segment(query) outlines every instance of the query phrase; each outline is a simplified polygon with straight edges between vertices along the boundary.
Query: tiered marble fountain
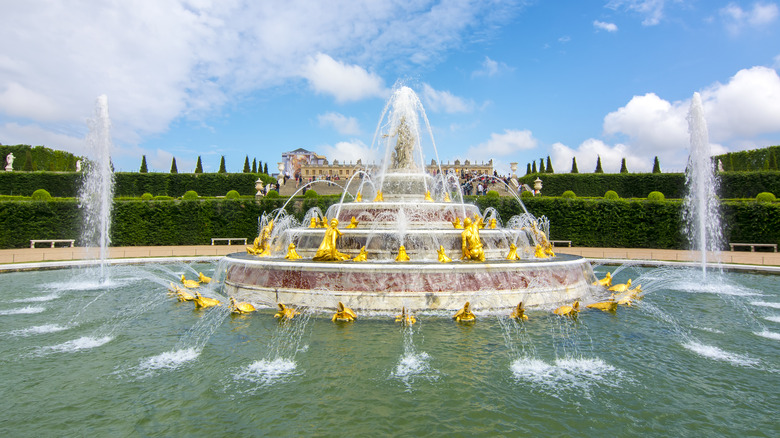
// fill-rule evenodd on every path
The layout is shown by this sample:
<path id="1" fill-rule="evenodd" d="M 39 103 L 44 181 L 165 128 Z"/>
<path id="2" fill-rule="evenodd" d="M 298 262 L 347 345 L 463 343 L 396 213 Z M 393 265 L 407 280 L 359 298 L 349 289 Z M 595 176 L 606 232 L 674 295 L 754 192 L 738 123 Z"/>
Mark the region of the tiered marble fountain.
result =
<path id="1" fill-rule="evenodd" d="M 238 299 L 262 306 L 290 305 L 322 310 L 333 310 L 339 302 L 359 312 L 397 312 L 403 307 L 412 312 L 460 309 L 468 301 L 476 311 L 499 311 L 516 307 L 520 301 L 527 307 L 551 307 L 583 298 L 595 278 L 589 263 L 579 256 L 553 254 L 546 237 L 548 223 L 544 217 L 538 219 L 528 213 L 508 219 L 504 227 L 494 208 L 481 213 L 476 205 L 463 203 L 457 176 L 440 171 L 436 178 L 425 173 L 420 131 L 422 123 L 431 131 L 419 100 L 411 89 L 403 87 L 395 91 L 383 114 L 375 138 L 384 143 L 385 153 L 382 169 L 375 175 L 361 173 L 347 183 L 359 185 L 352 202 L 345 202 L 346 190 L 340 203 L 331 206 L 324 215 L 316 208 L 310 209 L 301 225 L 281 210 L 274 215 L 261 218 L 261 232 L 253 250 L 227 256 L 225 292 Z M 334 253 L 342 255 L 340 260 L 322 260 L 328 246 L 326 240 L 335 241 Z M 480 225 L 471 227 L 472 233 L 456 226 L 469 221 Z M 483 257 L 473 254 L 479 252 L 474 241 L 480 242 Z M 399 261 L 402 250 L 408 255 L 409 261 Z M 442 262 L 441 249 L 451 262 Z M 337 232 L 333 228 L 333 219 L 337 219 Z"/>

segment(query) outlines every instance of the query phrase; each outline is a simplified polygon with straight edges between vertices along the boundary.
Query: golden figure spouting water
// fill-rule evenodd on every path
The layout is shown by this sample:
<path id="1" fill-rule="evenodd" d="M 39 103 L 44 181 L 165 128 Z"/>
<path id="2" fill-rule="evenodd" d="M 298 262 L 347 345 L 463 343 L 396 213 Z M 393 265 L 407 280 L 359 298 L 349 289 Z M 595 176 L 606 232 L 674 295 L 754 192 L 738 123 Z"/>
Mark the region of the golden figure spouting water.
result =
<path id="1" fill-rule="evenodd" d="M 260 256 L 266 256 L 270 255 L 270 247 L 269 242 L 271 233 L 273 229 L 274 221 L 270 220 L 267 225 L 263 227 L 258 237 L 254 241 L 252 247 L 247 247 L 247 253 Z"/>
<path id="2" fill-rule="evenodd" d="M 186 301 L 191 301 L 195 299 L 195 297 L 184 289 L 178 286 L 171 282 L 169 288 L 170 294 L 176 296 L 177 300 L 181 302 Z"/>
<path id="3" fill-rule="evenodd" d="M 342 253 L 337 250 L 337 241 L 342 234 L 338 229 L 338 220 L 334 217 L 330 222 L 330 226 L 328 227 L 323 239 L 313 259 L 315 261 L 339 261 L 348 260 L 350 257 L 346 254 Z"/>
<path id="4" fill-rule="evenodd" d="M 612 277 L 610 272 L 607 272 L 604 278 L 596 281 L 591 284 L 595 285 L 599 285 L 605 287 L 611 287 L 612 285 Z"/>
<path id="5" fill-rule="evenodd" d="M 297 253 L 295 244 L 291 242 L 288 246 L 288 251 L 285 257 L 285 259 L 290 260 L 298 260 L 303 258 Z"/>
<path id="6" fill-rule="evenodd" d="M 453 260 L 449 257 L 448 257 L 444 248 L 441 244 L 437 252 L 438 254 L 438 261 L 442 263 L 447 263 L 452 261 Z"/>
<path id="7" fill-rule="evenodd" d="M 466 218 L 464 221 L 464 231 L 461 233 L 462 237 L 462 260 L 468 260 L 485 261 L 485 255 L 483 249 L 483 245 L 479 236 L 479 229 L 476 223 L 472 223 L 470 219 Z"/>
<path id="8" fill-rule="evenodd" d="M 535 248 L 534 256 L 537 258 L 548 258 L 548 256 L 545 252 L 545 251 L 540 244 L 537 244 Z"/>
<path id="9" fill-rule="evenodd" d="M 624 292 L 630 289 L 631 287 L 631 279 L 630 279 L 624 284 L 618 284 L 613 286 L 608 289 L 609 291 L 618 292 Z"/>
<path id="10" fill-rule="evenodd" d="M 396 258 L 395 257 L 395 261 L 399 262 L 403 262 L 411 260 L 410 259 L 410 258 L 407 254 L 405 248 L 402 244 L 399 248 L 399 252 Z"/>
<path id="11" fill-rule="evenodd" d="M 362 195 L 360 191 L 358 191 L 355 197 L 354 202 L 362 202 Z"/>
<path id="12" fill-rule="evenodd" d="M 256 311 L 256 309 L 251 303 L 245 302 L 237 302 L 234 297 L 230 297 L 230 303 L 229 308 L 231 313 L 238 314 L 247 314 Z"/>
<path id="13" fill-rule="evenodd" d="M 194 302 L 195 300 L 195 307 L 199 309 L 202 308 L 207 308 L 217 306 L 221 306 L 221 302 L 216 299 L 208 297 L 204 297 L 198 292 L 196 292 Z"/>
<path id="14" fill-rule="evenodd" d="M 384 201 L 383 196 L 383 194 L 381 190 L 376 192 L 378 193 L 377 194 L 374 200 L 374 202 L 382 202 Z"/>
<path id="15" fill-rule="evenodd" d="M 416 322 L 416 318 L 412 314 L 407 312 L 403 306 L 401 314 L 396 316 L 395 321 L 400 323 L 405 326 L 411 326 Z"/>
<path id="16" fill-rule="evenodd" d="M 445 192 L 444 198 L 444 202 L 449 202 L 447 203 L 451 202 L 451 200 L 448 192 Z"/>
<path id="17" fill-rule="evenodd" d="M 206 276 L 201 272 L 199 272 L 198 277 L 200 282 L 206 284 L 210 283 L 211 281 L 211 277 Z"/>
<path id="18" fill-rule="evenodd" d="M 586 306 L 587 308 L 591 308 L 601 310 L 605 312 L 615 312 L 619 302 L 615 301 L 614 296 L 606 301 L 593 303 Z"/>
<path id="19" fill-rule="evenodd" d="M 354 216 L 352 216 L 351 219 L 350 224 L 348 224 L 346 228 L 348 229 L 352 229 L 357 228 L 359 222 L 358 222 Z"/>
<path id="20" fill-rule="evenodd" d="M 427 202 L 434 202 L 434 200 L 431 195 L 430 191 L 426 191 L 426 193 L 424 199 Z"/>
<path id="21" fill-rule="evenodd" d="M 452 222 L 455 229 L 462 229 L 464 228 L 462 224 L 461 223 L 460 217 L 456 217 L 455 221 Z"/>
<path id="22" fill-rule="evenodd" d="M 477 213 L 475 213 L 473 222 L 476 224 L 479 229 L 483 229 L 485 226 L 485 224 L 482 217 Z"/>
<path id="23" fill-rule="evenodd" d="M 463 308 L 454 314 L 452 318 L 457 322 L 472 322 L 476 320 L 475 316 L 470 310 L 470 303 L 466 302 Z"/>
<path id="24" fill-rule="evenodd" d="M 367 261 L 367 254 L 366 247 L 364 246 L 362 247 L 361 248 L 360 253 L 352 259 L 352 261 L 357 262 L 362 262 Z"/>
<path id="25" fill-rule="evenodd" d="M 310 220 L 309 228 L 317 228 L 318 225 L 317 220 L 317 219 L 314 215 Z"/>
<path id="26" fill-rule="evenodd" d="M 554 314 L 562 316 L 571 317 L 575 317 L 579 311 L 579 301 L 575 301 L 571 306 L 564 305 L 559 307 L 553 311 Z"/>
<path id="27" fill-rule="evenodd" d="M 300 315 L 300 312 L 296 311 L 294 308 L 288 307 L 281 303 L 278 304 L 279 311 L 273 317 L 278 318 L 282 321 L 288 320 L 292 320 L 295 316 Z"/>
<path id="28" fill-rule="evenodd" d="M 497 223 L 497 219 L 495 218 L 491 218 L 489 221 L 489 228 L 492 229 L 496 229 Z"/>
<path id="29" fill-rule="evenodd" d="M 519 257 L 517 253 L 517 248 L 515 244 L 511 243 L 509 248 L 509 252 L 506 258 L 507 260 L 511 260 L 514 261 L 519 259 Z"/>
<path id="30" fill-rule="evenodd" d="M 186 279 L 184 275 L 182 274 L 180 278 L 183 285 L 187 288 L 198 288 L 200 285 L 200 281 Z"/>
<path id="31" fill-rule="evenodd" d="M 350 322 L 354 321 L 357 317 L 356 313 L 351 309 L 344 306 L 342 302 L 338 302 L 337 311 L 333 316 L 332 319 L 333 322 Z"/>
<path id="32" fill-rule="evenodd" d="M 525 315 L 524 310 L 525 312 L 524 306 L 522 300 L 510 314 L 510 318 L 517 319 L 523 321 L 527 320 L 529 319 L 527 315 Z"/>

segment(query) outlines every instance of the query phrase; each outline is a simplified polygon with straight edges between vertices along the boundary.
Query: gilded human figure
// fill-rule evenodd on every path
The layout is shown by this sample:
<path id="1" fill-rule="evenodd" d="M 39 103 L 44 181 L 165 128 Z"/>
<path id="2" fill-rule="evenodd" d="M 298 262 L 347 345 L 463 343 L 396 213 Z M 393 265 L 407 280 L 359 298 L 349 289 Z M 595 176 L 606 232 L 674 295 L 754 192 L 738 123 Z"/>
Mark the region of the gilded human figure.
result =
<path id="1" fill-rule="evenodd" d="M 334 217 L 330 222 L 323 239 L 313 259 L 315 261 L 340 261 L 350 259 L 349 255 L 342 253 L 337 250 L 337 240 L 342 234 L 338 229 L 338 220 Z"/>
<path id="2" fill-rule="evenodd" d="M 469 217 L 464 220 L 464 230 L 462 233 L 462 251 L 463 253 L 462 260 L 471 260 L 484 261 L 485 257 L 483 249 L 483 245 L 479 236 L 479 228 L 477 223 L 473 223 Z"/>
<path id="3" fill-rule="evenodd" d="M 266 256 L 270 255 L 270 246 L 269 242 L 274 223 L 273 220 L 270 220 L 267 225 L 263 227 L 258 237 L 254 239 L 253 246 L 247 248 L 247 252 L 250 254 L 262 256 Z"/>

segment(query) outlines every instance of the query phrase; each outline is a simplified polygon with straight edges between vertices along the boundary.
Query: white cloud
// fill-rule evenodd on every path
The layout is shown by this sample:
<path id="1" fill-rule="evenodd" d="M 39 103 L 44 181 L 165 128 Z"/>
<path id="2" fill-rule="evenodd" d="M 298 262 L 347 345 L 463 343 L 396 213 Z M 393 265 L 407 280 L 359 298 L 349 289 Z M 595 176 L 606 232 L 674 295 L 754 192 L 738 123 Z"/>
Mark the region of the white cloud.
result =
<path id="1" fill-rule="evenodd" d="M 569 36 L 562 36 L 558 38 L 558 41 L 561 43 L 566 43 L 570 41 L 571 39 L 571 37 Z"/>
<path id="2" fill-rule="evenodd" d="M 740 33 L 746 26 L 753 27 L 759 27 L 768 25 L 777 20 L 779 13 L 777 4 L 771 3 L 767 4 L 761 3 L 754 3 L 752 10 L 743 10 L 738 4 L 731 3 L 719 11 L 727 30 L 733 34 Z"/>
<path id="3" fill-rule="evenodd" d="M 464 99 L 456 96 L 448 91 L 440 91 L 436 90 L 428 84 L 424 82 L 422 89 L 422 98 L 425 103 L 425 108 L 435 112 L 457 113 L 462 112 L 471 112 L 475 105 L 473 101 Z"/>
<path id="4" fill-rule="evenodd" d="M 465 156 L 480 159 L 486 159 L 511 155 L 521 151 L 535 149 L 539 143 L 533 136 L 531 131 L 527 130 L 512 130 L 506 129 L 503 134 L 492 133 L 489 140 L 474 147 L 470 147 Z"/>
<path id="5" fill-rule="evenodd" d="M 596 20 L 594 20 L 593 25 L 595 28 L 609 32 L 616 32 L 618 29 L 617 25 L 613 23 L 604 22 Z"/>
<path id="6" fill-rule="evenodd" d="M 316 148 L 324 154 L 331 163 L 336 159 L 341 163 L 355 163 L 361 159 L 363 164 L 378 163 L 382 157 L 380 153 L 377 149 L 373 149 L 358 140 L 339 142 L 335 146 L 327 145 L 321 145 Z"/>
<path id="7" fill-rule="evenodd" d="M 658 24 L 664 15 L 665 0 L 612 0 L 605 6 L 614 10 L 623 9 L 630 11 L 635 12 L 644 17 L 642 23 L 645 26 L 653 26 Z"/>
<path id="8" fill-rule="evenodd" d="M 385 87 L 383 79 L 374 73 L 370 73 L 358 65 L 348 65 L 337 61 L 325 54 L 319 53 L 310 59 L 303 72 L 303 76 L 308 80 L 311 86 L 316 92 L 333 95 L 338 102 L 355 101 L 370 97 L 385 97 L 389 92 Z"/>
<path id="9" fill-rule="evenodd" d="M 506 71 L 510 71 L 515 70 L 504 63 L 493 60 L 485 55 L 485 58 L 481 65 L 479 69 L 472 72 L 472 77 L 476 77 L 483 76 L 491 77 L 495 76 L 500 73 Z"/>
<path id="10" fill-rule="evenodd" d="M 331 127 L 341 134 L 346 135 L 359 135 L 361 132 L 357 119 L 353 117 L 348 117 L 342 114 L 334 112 L 329 112 L 317 116 L 320 126 L 329 126 Z"/>

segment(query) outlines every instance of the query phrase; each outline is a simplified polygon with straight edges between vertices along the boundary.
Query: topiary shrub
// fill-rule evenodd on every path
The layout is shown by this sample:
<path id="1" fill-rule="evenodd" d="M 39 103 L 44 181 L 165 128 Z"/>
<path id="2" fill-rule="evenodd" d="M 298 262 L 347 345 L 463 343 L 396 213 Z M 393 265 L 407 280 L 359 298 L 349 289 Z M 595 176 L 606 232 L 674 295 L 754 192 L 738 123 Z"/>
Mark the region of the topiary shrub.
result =
<path id="1" fill-rule="evenodd" d="M 608 200 L 616 200 L 620 199 L 618 193 L 612 190 L 610 190 L 605 193 L 604 198 Z"/>
<path id="2" fill-rule="evenodd" d="M 499 193 L 497 191 L 493 190 L 489 190 L 486 194 L 485 196 L 487 197 L 496 198 L 500 197 Z"/>
<path id="3" fill-rule="evenodd" d="M 226 199 L 238 199 L 240 196 L 239 192 L 235 190 L 229 190 L 225 196 Z"/>
<path id="4" fill-rule="evenodd" d="M 659 191 L 653 191 L 648 194 L 647 198 L 649 201 L 660 202 L 664 201 L 665 197 L 663 193 Z"/>
<path id="5" fill-rule="evenodd" d="M 144 193 L 141 197 L 142 200 L 149 200 L 153 199 L 153 195 L 150 193 Z"/>
<path id="6" fill-rule="evenodd" d="M 534 196 L 532 191 L 528 190 L 524 190 L 526 191 L 521 192 L 520 196 L 522 197 L 520 198 L 529 198 Z"/>
<path id="7" fill-rule="evenodd" d="M 170 196 L 164 195 L 157 195 L 159 196 L 154 196 L 153 200 L 173 200 L 174 198 Z"/>
<path id="8" fill-rule="evenodd" d="M 563 198 L 572 199 L 576 198 L 576 194 L 572 191 L 570 190 L 568 190 L 564 192 L 563 193 L 561 196 Z"/>
<path id="9" fill-rule="evenodd" d="M 277 198 L 280 196 L 278 192 L 274 190 L 270 190 L 265 196 L 268 198 Z M 308 191 L 307 194 L 308 196 Z"/>
<path id="10" fill-rule="evenodd" d="M 315 190 L 311 190 L 311 189 L 307 191 L 306 192 L 304 195 L 305 198 L 315 198 L 319 196 L 317 192 Z"/>
<path id="11" fill-rule="evenodd" d="M 760 192 L 756 197 L 756 201 L 759 202 L 772 202 L 776 200 L 776 198 L 774 194 L 770 192 Z"/>
<path id="12" fill-rule="evenodd" d="M 184 200 L 197 200 L 199 197 L 196 191 L 192 190 L 188 191 L 182 196 L 183 201 Z"/>
<path id="13" fill-rule="evenodd" d="M 32 200 L 41 201 L 48 201 L 52 199 L 52 198 L 49 192 L 43 189 L 39 189 L 35 191 L 34 191 L 31 196 Z"/>

